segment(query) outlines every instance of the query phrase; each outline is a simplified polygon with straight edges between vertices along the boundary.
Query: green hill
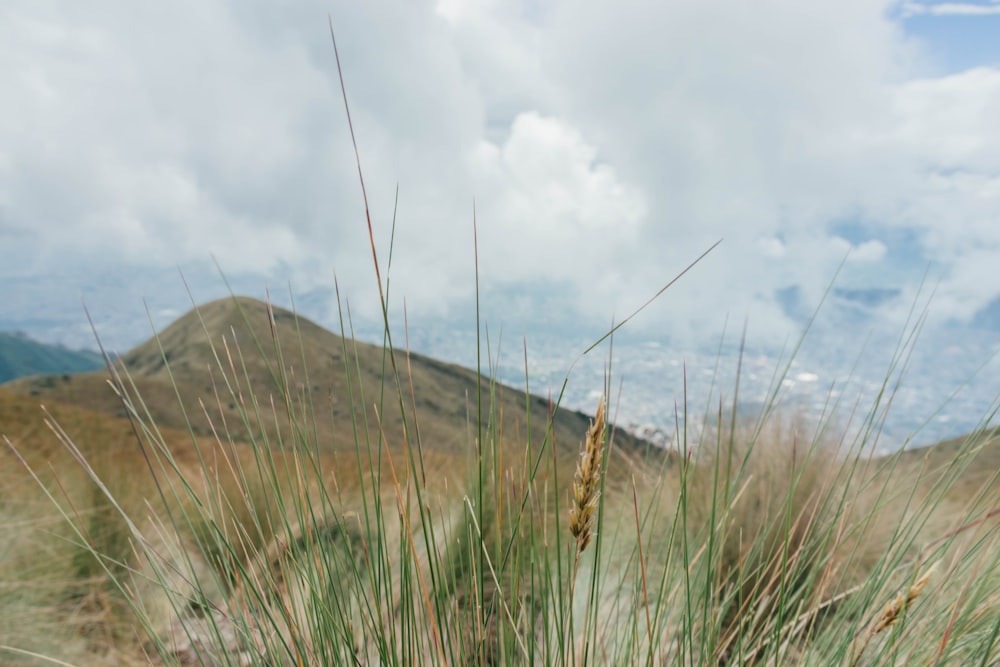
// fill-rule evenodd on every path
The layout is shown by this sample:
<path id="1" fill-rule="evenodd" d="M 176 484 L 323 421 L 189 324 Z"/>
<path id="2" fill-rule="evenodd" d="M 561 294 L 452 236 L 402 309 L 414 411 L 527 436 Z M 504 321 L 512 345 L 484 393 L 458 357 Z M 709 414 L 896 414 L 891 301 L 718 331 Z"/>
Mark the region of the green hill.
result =
<path id="1" fill-rule="evenodd" d="M 99 354 L 88 351 L 75 351 L 59 346 L 49 345 L 32 340 L 22 333 L 14 333 L 0 332 L 0 383 L 21 377 L 40 374 L 64 374 L 91 371 L 101 368 L 104 364 Z"/>

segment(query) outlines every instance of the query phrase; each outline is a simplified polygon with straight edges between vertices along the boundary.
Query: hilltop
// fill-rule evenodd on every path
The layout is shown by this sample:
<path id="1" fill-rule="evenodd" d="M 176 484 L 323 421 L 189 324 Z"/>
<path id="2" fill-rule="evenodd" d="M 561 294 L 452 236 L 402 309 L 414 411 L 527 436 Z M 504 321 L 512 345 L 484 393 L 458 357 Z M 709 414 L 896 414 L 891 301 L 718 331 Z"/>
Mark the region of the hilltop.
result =
<path id="1" fill-rule="evenodd" d="M 261 439 L 261 427 L 268 443 L 276 447 L 307 444 L 325 451 L 354 451 L 356 439 L 378 445 L 381 436 L 390 448 L 402 447 L 404 436 L 409 444 L 448 454 L 468 453 L 478 439 L 477 410 L 481 391 L 484 433 L 495 432 L 487 426 L 496 422 L 505 445 L 538 447 L 547 436 L 553 438 L 561 459 L 574 462 L 590 418 L 581 412 L 561 409 L 555 413 L 550 436 L 545 433 L 550 409 L 549 400 L 507 387 L 497 387 L 495 402 L 490 405 L 491 383 L 467 368 L 396 349 L 394 375 L 392 360 L 382 347 L 343 338 L 292 312 L 240 296 L 214 301 L 192 310 L 120 358 L 125 386 L 133 386 L 137 411 L 159 426 L 186 430 L 189 426 L 194 435 L 246 441 Z M 126 415 L 120 400 L 110 386 L 107 370 L 73 375 L 51 375 L 20 379 L 5 385 L 12 390 L 116 416 Z M 654 452 L 649 444 L 622 430 L 613 435 L 618 450 L 630 456 Z M 316 415 L 303 421 L 312 433 L 291 432 L 287 410 L 299 416 Z M 241 418 L 241 405 L 261 417 L 248 424 Z"/>

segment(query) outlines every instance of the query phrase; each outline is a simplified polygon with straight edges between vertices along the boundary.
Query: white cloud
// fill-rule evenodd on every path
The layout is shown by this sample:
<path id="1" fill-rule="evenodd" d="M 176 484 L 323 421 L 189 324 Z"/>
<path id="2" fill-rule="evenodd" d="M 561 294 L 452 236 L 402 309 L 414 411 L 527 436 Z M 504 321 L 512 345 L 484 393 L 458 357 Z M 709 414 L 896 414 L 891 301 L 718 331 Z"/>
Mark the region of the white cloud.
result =
<path id="1" fill-rule="evenodd" d="M 559 119 L 544 117 L 534 112 L 526 112 L 516 118 L 504 145 L 496 146 L 487 142 L 477 147 L 474 159 L 477 192 L 484 192 L 482 235 L 485 247 L 507 268 L 490 278 L 520 280 L 542 272 L 552 277 L 569 278 L 580 273 L 583 267 L 601 265 L 612 250 L 631 248 L 636 241 L 639 221 L 647 214 L 642 194 L 628 184 L 621 182 L 612 166 L 598 162 L 596 150 L 573 128 Z"/>
<path id="2" fill-rule="evenodd" d="M 73 5 L 44 10 L 44 5 L 15 4 L 4 9 L 0 57 L 4 65 L 4 113 L 0 122 L 0 153 L 11 166 L 3 198 L 6 224 L 35 232 L 65 252 L 88 250 L 119 260 L 126 259 L 168 264 L 197 255 L 220 254 L 237 270 L 274 266 L 279 261 L 295 261 L 301 257 L 300 222 L 293 219 L 294 193 L 283 188 L 295 172 L 320 165 L 303 160 L 310 152 L 307 131 L 314 100 L 324 97 L 325 82 L 299 48 L 269 48 L 252 42 L 222 5 L 138 5 L 103 2 L 82 10 Z M 326 92 L 327 105 L 336 100 Z"/>
<path id="3" fill-rule="evenodd" d="M 1000 70 L 983 67 L 935 79 L 918 79 L 899 84 L 892 93 L 894 128 L 886 137 L 896 145 L 882 148 L 898 151 L 904 157 L 913 160 L 914 166 L 941 171 L 961 169 L 997 173 L 1000 169 L 1000 132 L 996 131 L 996 120 L 1000 107 Z"/>
<path id="4" fill-rule="evenodd" d="M 969 3 L 961 2 L 953 3 L 949 2 L 935 3 L 905 2 L 902 8 L 904 16 L 909 16 L 923 14 L 938 16 L 980 16 L 1000 14 L 1000 6 L 994 2 L 987 4 Z"/>
<path id="5" fill-rule="evenodd" d="M 779 238 L 771 237 L 758 239 L 758 245 L 765 256 L 772 258 L 780 258 L 786 255 L 787 249 L 784 243 Z"/>
<path id="6" fill-rule="evenodd" d="M 849 259 L 856 262 L 876 262 L 884 258 L 888 250 L 887 246 L 882 241 L 876 240 L 870 240 L 855 246 L 852 250 Z"/>
<path id="7" fill-rule="evenodd" d="M 333 15 L 375 224 L 375 241 L 386 263 L 395 188 L 400 187 L 392 292 L 416 315 L 448 315 L 473 292 L 472 201 L 477 207 L 481 280 L 485 286 L 538 292 L 576 304 L 596 322 L 629 312 L 720 237 L 724 243 L 636 324 L 712 340 L 727 315 L 751 318 L 763 335 L 782 337 L 794 328 L 773 298 L 776 290 L 795 284 L 814 305 L 850 250 L 856 279 L 909 292 L 930 259 L 941 265 L 941 312 L 967 318 L 992 297 L 984 274 L 999 248 L 1000 72 L 986 67 L 934 79 L 915 75 L 922 53 L 891 17 L 894 2 L 801 3 L 797 0 L 609 3 L 590 0 L 512 3 L 444 0 L 403 4 L 375 2 L 338 7 Z M 218 256 L 229 271 L 257 271 L 308 288 L 328 283 L 334 270 L 359 312 L 376 312 L 368 239 L 326 23 L 327 6 L 317 0 L 297 0 L 279 8 L 262 1 L 204 3 L 40 2 L 5 2 L 0 20 L 0 241 L 34 249 L 19 267 L 73 255 L 81 261 L 166 265 Z M 882 231 L 848 240 L 835 226 L 846 218 Z M 908 230 L 915 239 L 904 262 L 888 230 Z"/>

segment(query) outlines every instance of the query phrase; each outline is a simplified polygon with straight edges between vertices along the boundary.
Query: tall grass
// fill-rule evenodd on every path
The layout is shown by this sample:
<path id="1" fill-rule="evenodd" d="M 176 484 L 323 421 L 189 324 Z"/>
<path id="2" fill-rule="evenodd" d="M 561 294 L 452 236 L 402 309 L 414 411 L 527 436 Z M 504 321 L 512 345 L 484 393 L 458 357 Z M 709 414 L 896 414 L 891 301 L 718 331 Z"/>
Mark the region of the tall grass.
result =
<path id="1" fill-rule="evenodd" d="M 274 396 L 249 395 L 244 350 L 236 337 L 218 343 L 214 403 L 241 405 L 240 441 L 215 417 L 215 437 L 179 443 L 158 429 L 122 366 L 113 364 L 114 382 L 134 426 L 133 457 L 76 440 L 51 417 L 46 419 L 63 452 L 28 453 L 8 439 L 2 499 L 8 538 L 4 552 L 3 613 L 9 619 L 0 646 L 7 661 L 70 660 L 67 664 L 158 661 L 167 664 L 670 664 L 990 664 L 1000 659 L 998 506 L 994 475 L 976 470 L 995 443 L 985 425 L 944 462 L 906 452 L 873 458 L 871 440 L 878 431 L 877 404 L 859 419 L 866 426 L 852 442 L 833 414 L 816 423 L 778 410 L 779 395 L 756 416 L 744 416 L 737 395 L 699 420 L 680 413 L 675 447 L 641 460 L 616 449 L 603 397 L 577 448 L 552 441 L 553 422 L 531 425 L 529 442 L 511 442 L 499 413 L 501 385 L 489 381 L 462 467 L 422 442 L 406 362 L 388 346 L 382 395 L 366 395 L 356 377 L 362 372 L 345 312 L 343 367 L 356 420 L 353 452 L 328 453 L 317 439 L 315 399 L 289 380 L 287 350 L 274 323 L 251 346 L 254 354 L 270 354 L 276 380 Z M 380 423 L 395 408 L 409 427 L 392 443 Z M 40 554 L 60 567 L 58 576 L 39 577 Z M 49 496 L 42 505 L 32 486 Z"/>
<path id="2" fill-rule="evenodd" d="M 577 444 L 554 442 L 553 420 L 528 424 L 526 442 L 504 433 L 500 386 L 487 371 L 471 411 L 466 457 L 458 466 L 422 438 L 407 350 L 397 350 L 389 317 L 388 282 L 371 241 L 384 318 L 383 383 L 377 396 L 366 393 L 349 310 L 341 310 L 342 364 L 354 433 L 353 451 L 330 453 L 318 439 L 321 401 L 290 375 L 306 353 L 281 338 L 271 307 L 268 331 L 251 331 L 253 340 L 214 340 L 213 395 L 203 405 L 214 435 L 181 443 L 158 428 L 124 366 L 109 361 L 110 376 L 134 430 L 132 456 L 110 456 L 46 418 L 62 453 L 41 458 L 6 438 L 0 522 L 6 533 L 0 583 L 0 654 L 5 662 L 202 665 L 512 665 L 995 664 L 1000 658 L 1000 537 L 994 475 L 974 473 L 978 457 L 995 445 L 987 421 L 943 465 L 903 452 L 887 457 L 871 456 L 892 388 L 855 418 L 862 426 L 853 440 L 833 409 L 815 423 L 782 412 L 778 391 L 758 415 L 743 416 L 738 393 L 706 410 L 698 430 L 682 395 L 674 447 L 640 459 L 616 447 L 609 379 L 590 429 Z M 268 357 L 274 393 L 256 395 L 244 354 Z M 400 438 L 382 427 L 391 410 L 404 425 Z M 239 424 L 227 423 L 222 405 L 238 405 Z M 29 486 L 44 495 L 44 503 L 22 501 Z M 41 577 L 41 553 L 52 567 Z"/>

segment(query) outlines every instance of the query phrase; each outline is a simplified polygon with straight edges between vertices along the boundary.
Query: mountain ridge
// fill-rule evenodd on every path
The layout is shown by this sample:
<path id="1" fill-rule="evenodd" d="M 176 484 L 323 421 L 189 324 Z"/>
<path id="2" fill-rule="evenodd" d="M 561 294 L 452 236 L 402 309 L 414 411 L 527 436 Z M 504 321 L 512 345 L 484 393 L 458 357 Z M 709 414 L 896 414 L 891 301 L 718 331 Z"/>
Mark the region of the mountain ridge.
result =
<path id="1" fill-rule="evenodd" d="M 284 446 L 307 444 L 331 451 L 354 451 L 356 444 L 427 447 L 444 453 L 468 455 L 476 449 L 478 395 L 483 396 L 483 433 L 498 433 L 503 442 L 483 443 L 491 446 L 530 443 L 536 450 L 547 436 L 555 443 L 559 460 L 573 466 L 591 417 L 580 412 L 559 408 L 552 418 L 551 435 L 544 432 L 550 409 L 548 399 L 477 377 L 475 371 L 416 353 L 395 350 L 395 375 L 389 354 L 380 346 L 346 339 L 293 312 L 246 297 L 232 297 L 206 303 L 185 314 L 121 357 L 121 368 L 127 372 L 126 385 L 134 385 L 136 407 L 152 423 L 178 429 L 190 428 L 194 434 L 248 441 L 263 441 Z M 108 414 L 125 416 L 120 398 L 109 388 L 107 372 L 25 378 L 7 384 L 11 389 L 39 397 L 70 403 Z M 664 452 L 622 429 L 613 434 L 615 449 L 626 457 L 665 456 Z M 293 433 L 292 412 L 311 433 Z M 503 424 L 497 429 L 486 428 L 488 423 Z M 316 419 L 302 419 L 311 413 Z"/>

